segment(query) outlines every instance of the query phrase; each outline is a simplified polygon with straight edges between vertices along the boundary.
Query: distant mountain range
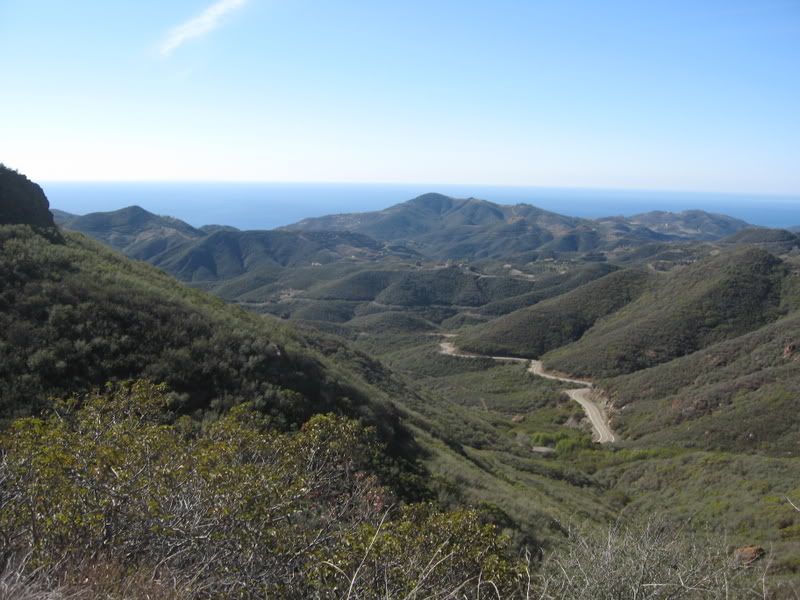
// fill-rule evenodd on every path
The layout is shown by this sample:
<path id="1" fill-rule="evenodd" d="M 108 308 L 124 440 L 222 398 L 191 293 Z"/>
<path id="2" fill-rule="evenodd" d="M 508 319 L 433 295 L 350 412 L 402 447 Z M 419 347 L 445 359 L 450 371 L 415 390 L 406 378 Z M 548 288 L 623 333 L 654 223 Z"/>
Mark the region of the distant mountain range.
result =
<path id="1" fill-rule="evenodd" d="M 137 206 L 132 206 L 117 211 L 96 213 L 80 216 L 55 210 L 53 214 L 58 224 L 66 229 L 83 233 L 107 244 L 133 258 L 147 261 L 187 281 L 211 281 L 233 277 L 268 266 L 273 267 L 324 264 L 341 260 L 374 260 L 390 254 L 411 259 L 420 257 L 415 251 L 401 246 L 382 243 L 360 233 L 274 230 L 262 231 L 241 231 L 235 228 L 221 225 L 208 225 L 197 229 L 175 218 L 155 215 Z"/>
<path id="2" fill-rule="evenodd" d="M 642 226 L 653 231 L 677 238 L 697 240 L 713 240 L 729 236 L 752 226 L 744 221 L 726 215 L 711 213 L 699 210 L 688 210 L 680 212 L 653 211 L 617 220 L 623 223 Z"/>
<path id="3" fill-rule="evenodd" d="M 747 223 L 731 217 L 698 211 L 688 211 L 679 213 L 653 212 L 629 217 L 613 217 L 594 220 L 560 215 L 527 204 L 501 205 L 478 199 L 457 199 L 437 194 L 428 194 L 377 212 L 334 215 L 308 219 L 284 228 L 292 231 L 344 230 L 362 233 L 381 240 L 409 243 L 426 255 L 439 258 L 493 258 L 506 257 L 532 252 L 587 252 L 660 241 L 691 240 L 716 240 L 752 226 Z"/>
<path id="4" fill-rule="evenodd" d="M 426 194 L 377 212 L 332 215 L 304 220 L 278 230 L 243 232 L 231 227 L 216 225 L 195 228 L 175 218 L 155 215 L 135 206 L 116 211 L 78 216 L 54 210 L 57 222 L 64 228 L 81 232 L 110 245 L 131 257 L 152 262 L 187 280 L 213 279 L 250 270 L 263 261 L 284 266 L 330 262 L 343 259 L 376 259 L 391 254 L 405 258 L 454 259 L 491 259 L 530 255 L 546 256 L 567 253 L 607 252 L 655 242 L 716 240 L 751 227 L 743 221 L 726 216 L 697 211 L 677 213 L 655 212 L 628 217 L 612 217 L 594 220 L 559 215 L 527 204 L 508 206 L 477 199 L 457 199 L 438 194 Z"/>

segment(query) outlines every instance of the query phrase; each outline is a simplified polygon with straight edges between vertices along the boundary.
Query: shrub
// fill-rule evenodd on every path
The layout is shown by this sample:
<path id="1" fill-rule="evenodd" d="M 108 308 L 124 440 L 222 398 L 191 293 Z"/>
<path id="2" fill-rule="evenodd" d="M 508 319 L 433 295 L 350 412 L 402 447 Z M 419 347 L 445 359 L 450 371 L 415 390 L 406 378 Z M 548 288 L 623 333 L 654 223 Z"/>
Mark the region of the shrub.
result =
<path id="1" fill-rule="evenodd" d="M 485 572 L 499 590 L 513 581 L 513 562 L 504 554 L 505 541 L 473 511 L 444 513 L 428 505 L 395 509 L 392 495 L 365 469 L 380 450 L 371 431 L 351 420 L 331 415 L 316 415 L 294 433 L 278 431 L 265 416 L 242 404 L 204 429 L 185 417 L 169 424 L 167 390 L 144 380 L 113 386 L 85 398 L 56 401 L 49 416 L 17 419 L 0 437 L 0 558 L 7 563 L 27 556 L 25 572 L 48 573 L 48 581 L 74 586 L 76 573 L 92 573 L 84 583 L 95 585 L 100 573 L 118 570 L 134 584 L 143 573 L 185 597 L 335 597 L 343 576 L 362 599 L 371 597 L 379 582 L 391 582 L 392 588 L 403 595 L 419 586 L 430 597 L 439 597 L 464 582 L 472 583 Z"/>

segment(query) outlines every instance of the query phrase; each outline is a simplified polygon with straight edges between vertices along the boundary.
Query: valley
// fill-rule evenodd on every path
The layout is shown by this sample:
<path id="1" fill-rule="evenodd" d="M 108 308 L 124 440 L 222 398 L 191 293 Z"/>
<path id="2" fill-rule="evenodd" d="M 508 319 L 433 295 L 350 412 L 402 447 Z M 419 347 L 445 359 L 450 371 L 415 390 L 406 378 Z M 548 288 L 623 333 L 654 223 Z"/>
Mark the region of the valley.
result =
<path id="1" fill-rule="evenodd" d="M 171 2 L 0 1 L 0 46 L 4 55 L 0 129 L 0 600 L 800 600 L 800 14 L 800 0 L 681 2 L 537 2 L 182 0 Z"/>
<path id="2" fill-rule="evenodd" d="M 595 432 L 595 440 L 599 443 L 609 443 L 615 441 L 615 437 L 609 426 L 602 403 L 602 396 L 598 397 L 590 381 L 573 379 L 563 375 L 550 372 L 545 369 L 542 362 L 534 359 L 530 360 L 516 357 L 496 356 L 490 356 L 459 352 L 452 342 L 442 341 L 440 345 L 441 351 L 445 355 L 462 358 L 483 358 L 501 362 L 506 361 L 529 364 L 528 372 L 536 376 L 569 384 L 578 385 L 582 387 L 567 389 L 566 394 L 573 400 L 582 406 Z M 445 337 L 455 337 L 455 334 L 440 334 Z"/>
<path id="3" fill-rule="evenodd" d="M 723 536 L 734 546 L 766 546 L 777 581 L 791 581 L 800 568 L 800 517 L 786 499 L 800 497 L 800 419 L 795 405 L 800 389 L 797 341 L 800 337 L 800 265 L 796 235 L 744 227 L 716 215 L 666 215 L 594 224 L 522 207 L 496 209 L 491 204 L 429 195 L 391 209 L 388 217 L 337 217 L 325 226 L 364 229 L 370 233 L 320 229 L 319 222 L 302 222 L 285 230 L 244 232 L 222 226 L 198 227 L 136 209 L 79 217 L 53 211 L 64 239 L 54 242 L 11 224 L 4 231 L 5 267 L 2 417 L 6 420 L 48 408 L 45 398 L 94 388 L 110 381 L 142 377 L 169 384 L 171 411 L 211 424 L 241 403 L 251 404 L 288 432 L 318 413 L 343 414 L 373 429 L 387 451 L 373 468 L 404 502 L 428 498 L 448 511 L 469 507 L 485 512 L 516 548 L 533 547 L 546 556 L 562 547 L 571 530 L 598 531 L 612 522 L 641 523 L 656 515 L 672 528 L 685 524 Z M 408 225 L 407 236 L 378 239 L 384 218 L 395 224 L 399 213 Z M 508 228 L 521 226 L 532 236 L 507 240 Z M 441 239 L 470 238 L 469 246 L 442 245 Z M 425 225 L 433 212 L 442 216 L 436 226 Z"/>

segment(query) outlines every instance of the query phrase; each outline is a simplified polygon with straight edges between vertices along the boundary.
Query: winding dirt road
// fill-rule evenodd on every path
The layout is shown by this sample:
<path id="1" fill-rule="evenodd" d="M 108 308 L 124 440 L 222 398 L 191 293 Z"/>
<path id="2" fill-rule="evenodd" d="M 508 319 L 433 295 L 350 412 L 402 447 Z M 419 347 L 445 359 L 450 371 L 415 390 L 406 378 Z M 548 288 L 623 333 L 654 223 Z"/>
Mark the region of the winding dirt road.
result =
<path id="1" fill-rule="evenodd" d="M 506 362 L 529 363 L 528 371 L 532 374 L 548 379 L 581 386 L 580 388 L 566 390 L 567 395 L 573 400 L 580 404 L 592 424 L 595 434 L 595 441 L 599 443 L 612 443 L 617 439 L 611 429 L 603 406 L 597 399 L 593 398 L 594 388 L 591 381 L 566 377 L 546 370 L 541 361 L 517 357 L 489 356 L 459 351 L 453 343 L 446 340 L 455 334 L 438 334 L 446 339 L 440 343 L 440 352 L 446 355 L 463 358 L 487 358 L 497 361 Z"/>

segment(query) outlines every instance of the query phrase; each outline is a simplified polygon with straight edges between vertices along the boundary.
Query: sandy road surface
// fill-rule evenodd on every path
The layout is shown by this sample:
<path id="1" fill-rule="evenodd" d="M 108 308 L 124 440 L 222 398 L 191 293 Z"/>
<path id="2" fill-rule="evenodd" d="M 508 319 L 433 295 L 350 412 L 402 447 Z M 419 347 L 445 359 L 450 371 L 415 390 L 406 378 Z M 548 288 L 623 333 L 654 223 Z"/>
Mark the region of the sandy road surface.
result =
<path id="1" fill-rule="evenodd" d="M 590 421 L 595 432 L 595 440 L 599 443 L 610 443 L 615 441 L 615 436 L 609 425 L 608 419 L 602 404 L 593 397 L 593 385 L 590 381 L 572 378 L 545 370 L 541 361 L 517 357 L 493 356 L 482 355 L 459 351 L 453 343 L 446 340 L 454 334 L 442 334 L 445 340 L 440 342 L 440 350 L 442 354 L 463 358 L 489 358 L 496 361 L 509 362 L 530 363 L 528 370 L 532 374 L 549 379 L 582 386 L 576 389 L 572 389 L 565 391 L 569 397 L 580 404 Z"/>

